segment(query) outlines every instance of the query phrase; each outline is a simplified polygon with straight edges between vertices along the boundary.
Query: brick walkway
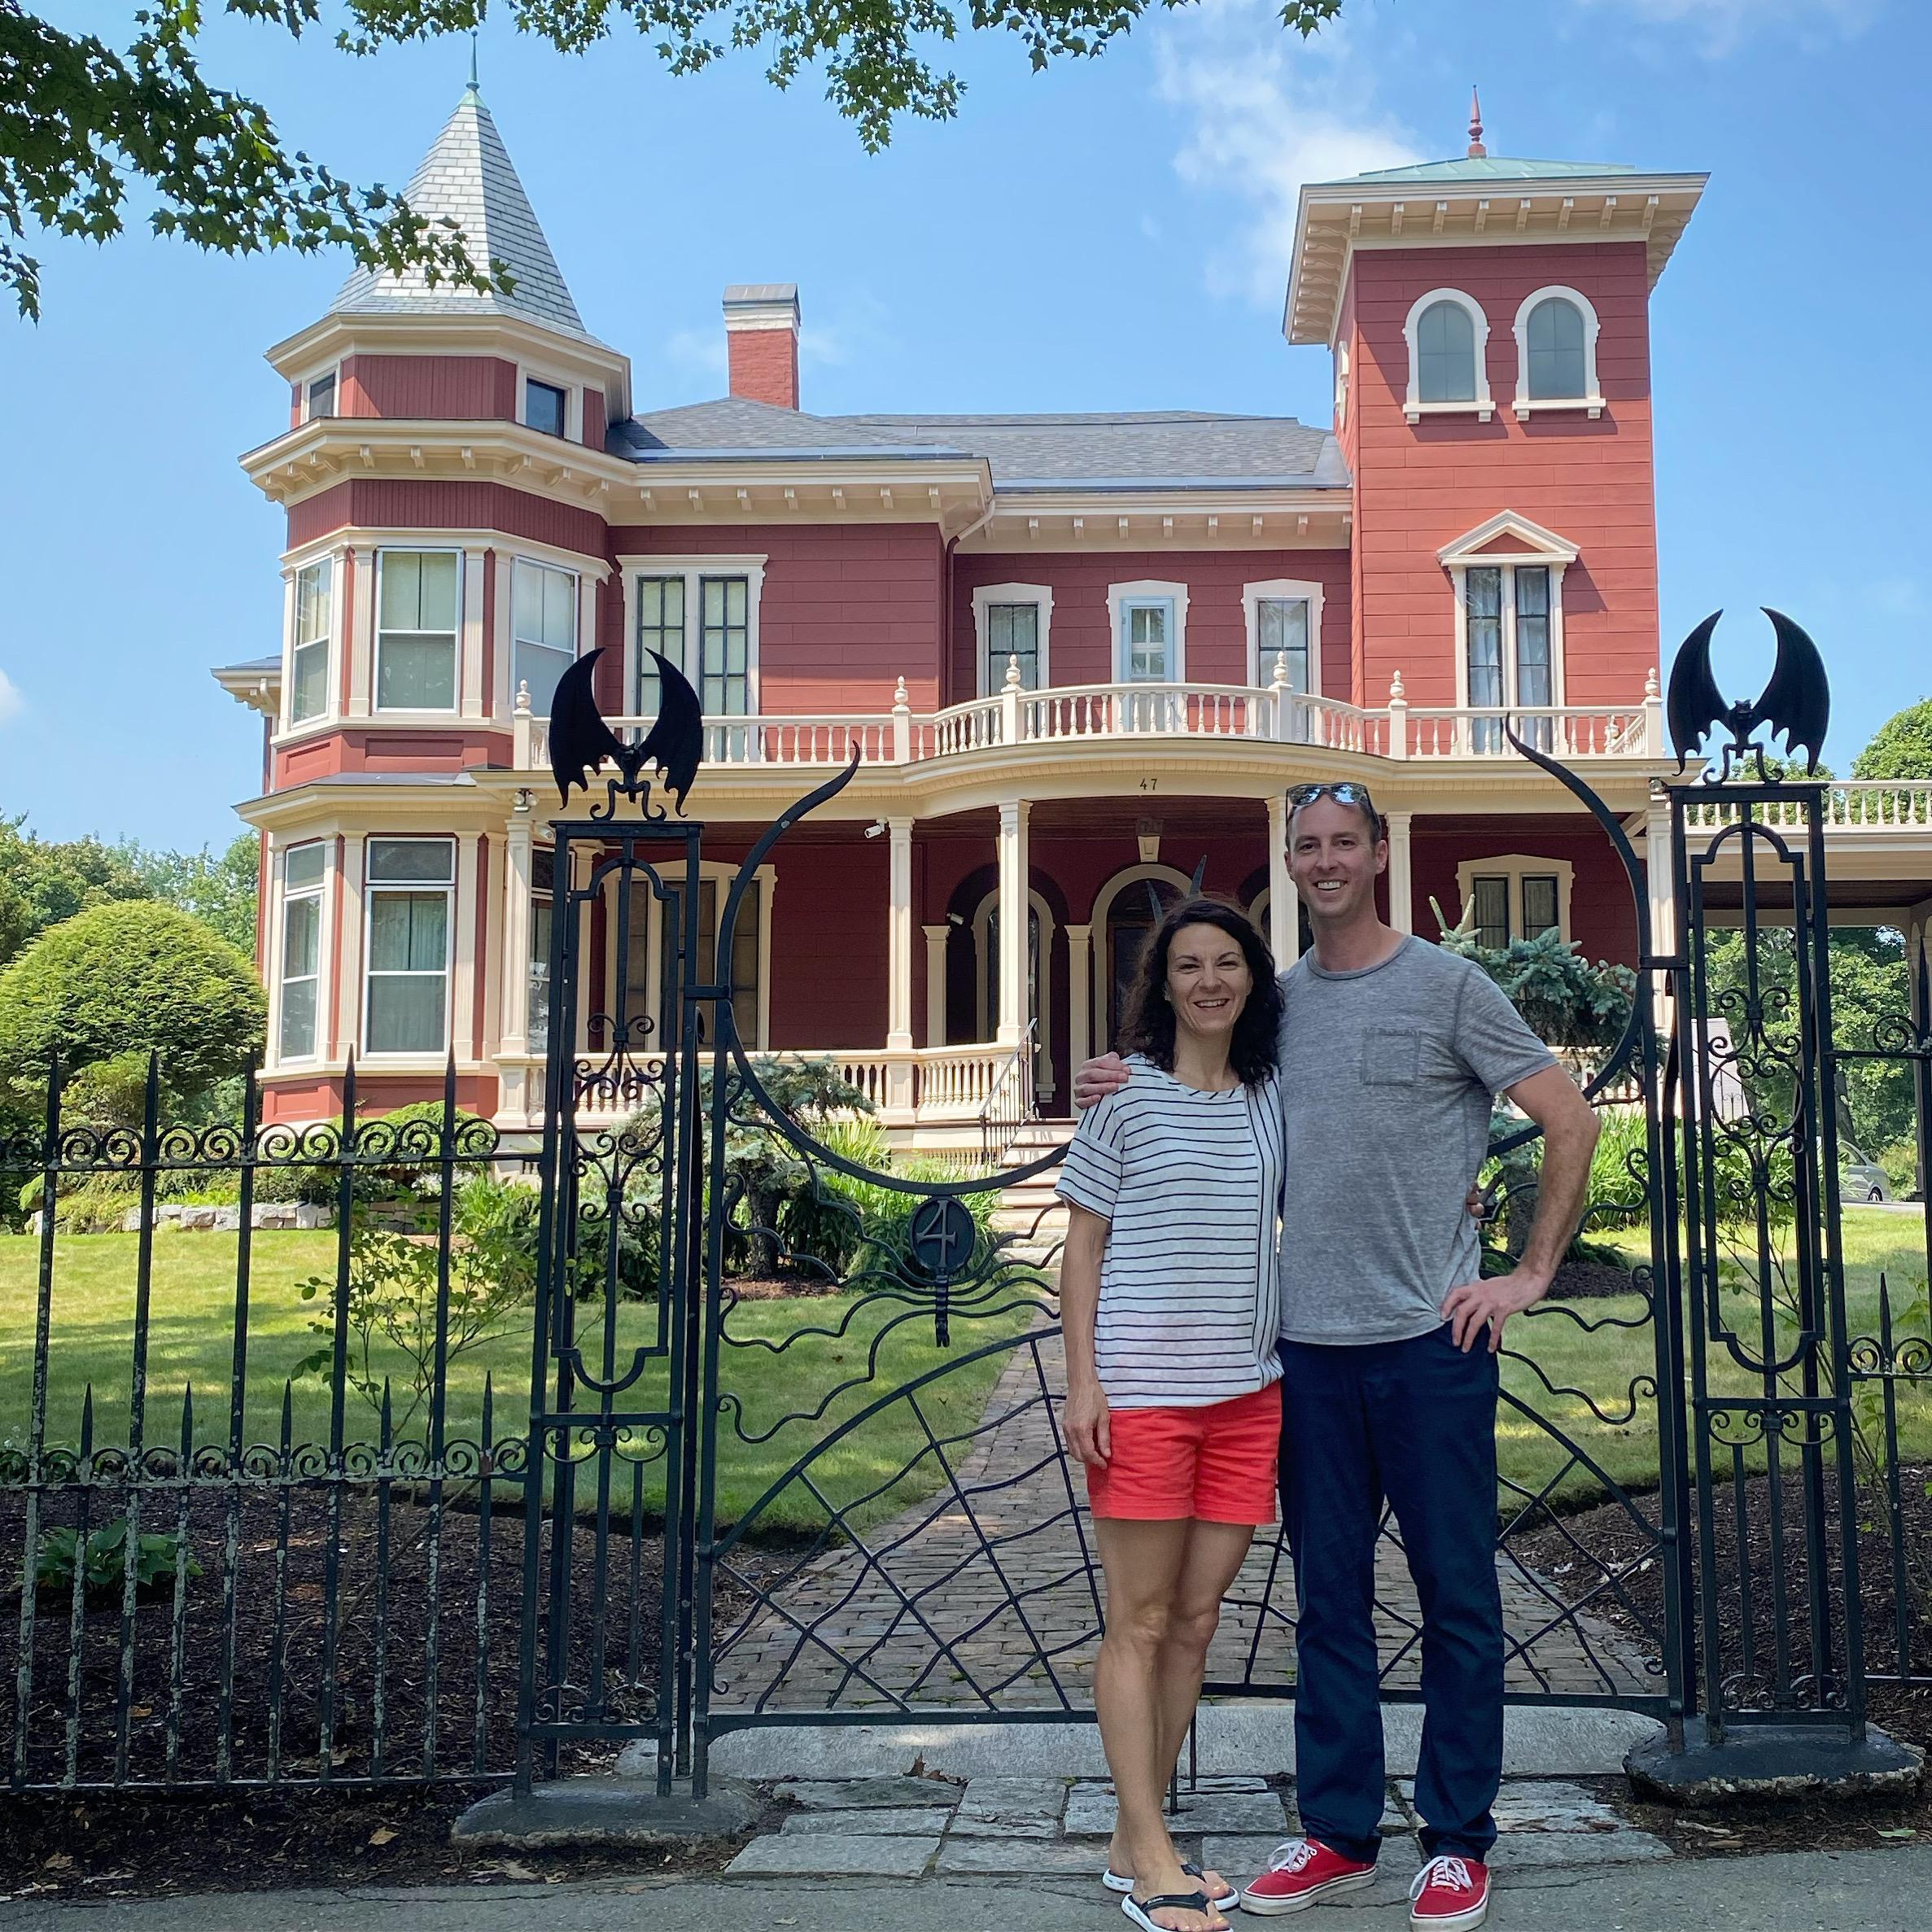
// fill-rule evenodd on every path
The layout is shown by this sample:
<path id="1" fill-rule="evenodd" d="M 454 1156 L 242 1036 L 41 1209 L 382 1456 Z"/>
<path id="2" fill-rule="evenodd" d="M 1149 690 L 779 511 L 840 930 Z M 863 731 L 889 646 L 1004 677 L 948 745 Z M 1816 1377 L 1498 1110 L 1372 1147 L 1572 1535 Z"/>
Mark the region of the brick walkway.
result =
<path id="1" fill-rule="evenodd" d="M 763 1602 L 744 1622 L 719 1633 L 713 1707 L 720 1710 L 896 1710 L 904 1707 L 1088 1708 L 1103 1607 L 1082 1483 L 1059 1456 L 1058 1411 L 1064 1391 L 1064 1362 L 1056 1335 L 1018 1344 L 973 1435 L 940 1443 L 945 1474 L 935 1494 L 903 1515 L 763 1577 Z M 1601 1579 L 1598 1573 L 1551 1580 L 1527 1569 L 1505 1550 L 1497 1557 L 1508 1646 L 1506 1681 L 1510 1690 L 1598 1694 L 1655 1692 L 1661 1685 L 1622 1638 L 1572 1603 Z M 1209 1659 L 1210 1692 L 1266 1694 L 1294 1681 L 1292 1567 L 1276 1532 L 1259 1536 L 1228 1599 Z M 1411 1689 L 1419 1682 L 1419 1609 L 1392 1522 L 1377 1545 L 1377 1625 L 1384 1683 Z"/>

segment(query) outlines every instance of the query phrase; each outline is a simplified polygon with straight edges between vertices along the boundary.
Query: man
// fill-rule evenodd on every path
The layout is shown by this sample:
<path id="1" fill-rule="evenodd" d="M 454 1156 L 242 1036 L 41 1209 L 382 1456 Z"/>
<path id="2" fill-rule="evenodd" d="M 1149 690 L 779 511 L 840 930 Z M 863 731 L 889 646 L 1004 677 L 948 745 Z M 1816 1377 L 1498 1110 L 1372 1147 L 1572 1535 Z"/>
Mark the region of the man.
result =
<path id="1" fill-rule="evenodd" d="M 1599 1124 L 1576 1086 L 1485 974 L 1467 960 L 1389 928 L 1375 909 L 1375 881 L 1388 863 L 1385 830 L 1365 787 L 1348 782 L 1299 786 L 1290 793 L 1289 874 L 1309 913 L 1313 949 L 1283 976 L 1280 1057 L 1287 1199 L 1281 1252 L 1283 1510 L 1297 1585 L 1296 1786 L 1304 1837 L 1287 1842 L 1241 1900 L 1260 1914 L 1290 1912 L 1373 1882 L 1385 1786 L 1374 1606 L 1374 1551 L 1384 1499 L 1392 1507 L 1423 1611 L 1422 1684 L 1425 1714 L 1415 1791 L 1426 1863 L 1411 1889 L 1411 1925 L 1432 1932 L 1460 1932 L 1484 1921 L 1502 1753 L 1503 1631 L 1495 1566 L 1497 1356 L 1507 1320 L 1543 1297 L 1579 1221 Z M 1484 1281 L 1466 1198 L 1485 1152 L 1493 1096 L 1500 1092 L 1541 1126 L 1545 1146 L 1536 1217 L 1514 1272 Z M 1088 1106 L 1128 1077 L 1111 1054 L 1084 1064 L 1074 1085 L 1077 1104 Z"/>

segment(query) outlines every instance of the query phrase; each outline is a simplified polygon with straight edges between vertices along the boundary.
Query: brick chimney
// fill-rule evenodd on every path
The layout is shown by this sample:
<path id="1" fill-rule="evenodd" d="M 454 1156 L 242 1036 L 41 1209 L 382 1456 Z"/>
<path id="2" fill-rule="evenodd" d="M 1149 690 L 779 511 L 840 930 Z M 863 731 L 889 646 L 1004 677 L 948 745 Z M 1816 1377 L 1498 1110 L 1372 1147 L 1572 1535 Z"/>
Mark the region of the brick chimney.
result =
<path id="1" fill-rule="evenodd" d="M 724 291 L 723 309 L 728 352 L 729 389 L 731 396 L 795 410 L 799 408 L 798 346 L 800 310 L 795 284 L 733 285 Z"/>

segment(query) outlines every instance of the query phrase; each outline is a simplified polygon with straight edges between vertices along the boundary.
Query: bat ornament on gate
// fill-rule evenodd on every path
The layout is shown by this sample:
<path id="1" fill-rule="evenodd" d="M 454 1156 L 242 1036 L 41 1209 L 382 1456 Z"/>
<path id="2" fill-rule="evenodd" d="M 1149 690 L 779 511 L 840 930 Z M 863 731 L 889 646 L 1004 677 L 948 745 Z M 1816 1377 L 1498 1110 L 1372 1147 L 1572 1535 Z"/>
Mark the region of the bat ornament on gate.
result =
<path id="1" fill-rule="evenodd" d="M 1759 727 L 1769 727 L 1768 737 L 1783 736 L 1788 753 L 1805 752 L 1807 774 L 1814 772 L 1828 728 L 1830 704 L 1828 677 L 1816 647 L 1804 630 L 1781 612 L 1765 607 L 1777 640 L 1776 663 L 1769 681 L 1755 702 L 1727 702 L 1715 682 L 1710 662 L 1710 642 L 1722 612 L 1713 613 L 1691 632 L 1681 647 L 1671 671 L 1667 702 L 1668 728 L 1681 771 L 1715 728 L 1728 728 L 1732 741 L 1721 746 L 1720 783 L 1730 778 L 1733 764 L 1754 758 L 1760 779 L 1768 778 L 1764 745 L 1751 741 Z"/>
<path id="2" fill-rule="evenodd" d="M 661 693 L 659 714 L 639 744 L 626 745 L 614 733 L 598 709 L 593 689 L 594 667 L 602 652 L 601 646 L 578 659 L 560 676 L 552 699 L 549 742 L 549 761 L 565 804 L 574 785 L 589 790 L 595 775 L 606 759 L 615 764 L 622 776 L 608 780 L 607 806 L 592 809 L 592 817 L 614 817 L 619 797 L 639 802 L 647 819 L 661 820 L 667 815 L 662 806 L 651 803 L 652 780 L 642 775 L 646 766 L 654 766 L 662 792 L 674 801 L 680 817 L 702 756 L 702 715 L 697 692 L 678 669 L 655 650 L 649 653 L 658 666 Z"/>

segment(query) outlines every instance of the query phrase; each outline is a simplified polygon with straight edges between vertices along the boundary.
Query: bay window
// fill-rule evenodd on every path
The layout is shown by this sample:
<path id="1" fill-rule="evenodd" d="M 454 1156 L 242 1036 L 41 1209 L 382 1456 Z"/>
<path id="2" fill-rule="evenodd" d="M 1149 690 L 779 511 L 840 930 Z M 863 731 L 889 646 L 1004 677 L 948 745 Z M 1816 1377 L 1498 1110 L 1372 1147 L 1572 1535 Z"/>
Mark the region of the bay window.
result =
<path id="1" fill-rule="evenodd" d="M 512 574 L 512 693 L 527 686 L 533 715 L 547 718 L 556 684 L 575 658 L 579 579 L 571 571 L 518 557 Z"/>
<path id="2" fill-rule="evenodd" d="M 332 563 L 326 558 L 298 570 L 295 582 L 295 615 L 289 676 L 289 723 L 293 726 L 322 715 L 328 710 L 332 598 Z"/>
<path id="3" fill-rule="evenodd" d="M 430 1054 L 444 1052 L 448 1044 L 456 841 L 449 838 L 371 838 L 367 852 L 367 959 L 364 1040 L 370 1054 Z"/>
<path id="4" fill-rule="evenodd" d="M 282 1061 L 311 1058 L 317 1053 L 325 855 L 324 843 L 318 840 L 287 847 L 282 854 L 281 927 L 279 955 L 278 1058 Z"/>
<path id="5" fill-rule="evenodd" d="M 378 553 L 375 707 L 378 710 L 454 711 L 457 703 L 461 557 L 456 550 L 383 550 Z"/>

